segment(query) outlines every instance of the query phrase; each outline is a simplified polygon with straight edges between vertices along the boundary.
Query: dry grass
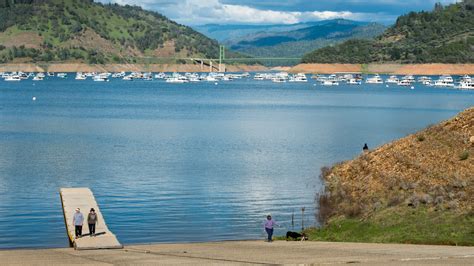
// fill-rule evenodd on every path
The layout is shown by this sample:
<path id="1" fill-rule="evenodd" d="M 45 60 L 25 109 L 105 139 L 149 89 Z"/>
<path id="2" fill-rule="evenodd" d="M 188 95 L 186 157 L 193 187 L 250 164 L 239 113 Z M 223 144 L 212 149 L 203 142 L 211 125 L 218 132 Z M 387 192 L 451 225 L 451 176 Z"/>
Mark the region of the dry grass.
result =
<path id="1" fill-rule="evenodd" d="M 474 159 L 468 155 L 474 151 L 474 144 L 468 140 L 474 135 L 474 108 L 470 108 L 451 119 L 404 138 L 382 146 L 353 160 L 336 165 L 330 169 L 322 168 L 322 176 L 326 182 L 327 194 L 320 198 L 321 208 L 332 208 L 333 212 L 325 210 L 321 218 L 327 221 L 328 215 L 342 215 L 346 217 L 367 217 L 379 210 L 396 206 L 416 208 L 425 206 L 434 210 L 453 209 L 463 212 L 472 212 L 474 197 Z"/>

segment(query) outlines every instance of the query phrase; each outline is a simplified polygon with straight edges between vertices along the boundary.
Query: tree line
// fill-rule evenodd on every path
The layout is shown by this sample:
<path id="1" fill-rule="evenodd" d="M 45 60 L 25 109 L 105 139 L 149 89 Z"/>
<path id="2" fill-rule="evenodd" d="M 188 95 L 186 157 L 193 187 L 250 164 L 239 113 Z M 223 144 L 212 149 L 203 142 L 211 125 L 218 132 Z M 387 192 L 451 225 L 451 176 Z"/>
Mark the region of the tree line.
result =
<path id="1" fill-rule="evenodd" d="M 304 56 L 303 63 L 360 63 L 383 62 L 412 63 L 474 63 L 474 0 L 466 0 L 462 2 L 446 6 L 437 3 L 432 12 L 413 12 L 399 17 L 394 25 L 386 30 L 383 34 L 373 40 L 351 40 L 339 45 L 331 46 L 319 49 Z"/>

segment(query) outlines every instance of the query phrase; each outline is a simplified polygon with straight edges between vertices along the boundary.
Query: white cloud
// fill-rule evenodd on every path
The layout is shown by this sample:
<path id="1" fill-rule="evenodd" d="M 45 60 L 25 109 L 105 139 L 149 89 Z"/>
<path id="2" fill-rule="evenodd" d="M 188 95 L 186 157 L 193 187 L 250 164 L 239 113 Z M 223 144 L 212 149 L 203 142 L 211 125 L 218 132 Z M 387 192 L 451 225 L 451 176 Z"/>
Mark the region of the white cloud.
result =
<path id="1" fill-rule="evenodd" d="M 140 0 L 136 1 L 128 0 L 102 0 L 102 2 L 112 2 L 122 4 L 138 5 L 144 8 L 158 11 L 163 14 L 180 23 L 188 25 L 196 25 L 209 23 L 228 24 L 232 23 L 265 24 L 291 24 L 301 22 L 323 20 L 339 18 L 368 21 L 391 21 L 395 19 L 395 16 L 382 13 L 360 13 L 348 11 L 306 11 L 302 12 L 286 11 L 264 10 L 244 5 L 230 4 L 224 4 L 219 0 L 184 0 L 180 1 L 160 0 Z"/>

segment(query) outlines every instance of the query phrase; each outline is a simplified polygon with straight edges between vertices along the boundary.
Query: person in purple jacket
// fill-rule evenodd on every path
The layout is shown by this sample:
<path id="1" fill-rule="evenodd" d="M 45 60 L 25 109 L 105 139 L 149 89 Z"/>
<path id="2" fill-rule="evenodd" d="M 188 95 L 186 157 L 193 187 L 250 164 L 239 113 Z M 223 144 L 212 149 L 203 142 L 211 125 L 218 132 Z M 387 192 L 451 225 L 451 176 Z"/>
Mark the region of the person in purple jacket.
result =
<path id="1" fill-rule="evenodd" d="M 278 224 L 273 220 L 271 215 L 269 214 L 268 213 L 267 218 L 264 223 L 264 229 L 266 232 L 268 236 L 268 242 L 272 242 L 272 238 L 274 229 L 274 226 L 278 226 Z"/>

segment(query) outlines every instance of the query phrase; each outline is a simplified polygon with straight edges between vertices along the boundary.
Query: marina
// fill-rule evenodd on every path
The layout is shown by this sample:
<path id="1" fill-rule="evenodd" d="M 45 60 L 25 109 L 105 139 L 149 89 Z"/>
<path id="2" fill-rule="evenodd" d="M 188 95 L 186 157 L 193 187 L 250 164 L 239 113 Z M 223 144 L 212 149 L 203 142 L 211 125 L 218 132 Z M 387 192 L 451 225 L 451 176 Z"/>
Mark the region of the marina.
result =
<path id="1" fill-rule="evenodd" d="M 455 78 L 449 75 L 444 75 L 437 77 L 420 76 L 416 78 L 412 75 L 400 76 L 392 75 L 384 79 L 378 74 L 371 75 L 351 74 L 312 75 L 309 80 L 305 73 L 290 74 L 286 72 L 276 72 L 256 73 L 250 74 L 249 72 L 239 73 L 218 73 L 214 72 L 208 73 L 180 73 L 176 72 L 172 73 L 132 72 L 118 72 L 114 73 L 102 72 L 103 73 L 90 72 L 86 73 L 80 72 L 70 74 L 70 76 L 75 76 L 75 80 L 83 81 L 89 79 L 98 82 L 107 82 L 113 79 L 127 81 L 141 80 L 146 81 L 161 80 L 167 83 L 174 83 L 178 84 L 204 82 L 213 82 L 216 86 L 218 82 L 227 82 L 242 79 L 252 79 L 258 81 L 271 81 L 274 83 L 307 83 L 311 80 L 315 81 L 314 86 L 339 86 L 340 84 L 355 85 L 362 85 L 362 83 L 373 85 L 381 84 L 394 85 L 414 89 L 414 85 L 421 85 L 431 87 L 439 87 L 471 90 L 474 86 L 474 82 L 469 75 L 459 76 Z M 46 73 L 5 72 L 0 74 L 3 79 L 8 82 L 32 79 L 34 81 L 42 81 L 46 78 L 68 79 L 68 73 Z"/>

